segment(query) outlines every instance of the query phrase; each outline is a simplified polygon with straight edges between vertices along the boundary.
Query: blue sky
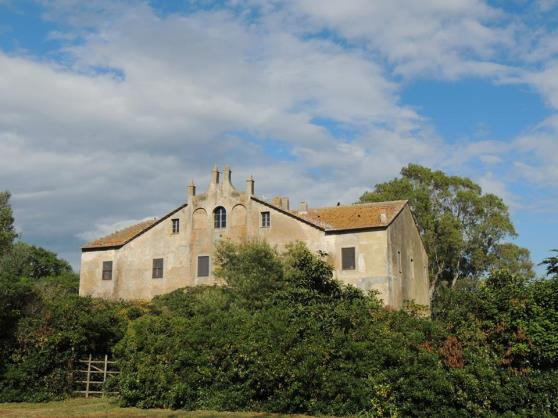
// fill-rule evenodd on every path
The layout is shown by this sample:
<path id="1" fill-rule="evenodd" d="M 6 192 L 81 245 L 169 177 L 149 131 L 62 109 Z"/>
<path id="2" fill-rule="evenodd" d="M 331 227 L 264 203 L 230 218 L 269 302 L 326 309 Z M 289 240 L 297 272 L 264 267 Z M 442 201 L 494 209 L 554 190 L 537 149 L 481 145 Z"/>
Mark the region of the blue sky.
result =
<path id="1" fill-rule="evenodd" d="M 515 242 L 530 249 L 536 263 L 558 245 L 558 1 L 549 0 L 531 1 L 376 1 L 362 0 L 238 1 L 156 1 L 0 0 L 0 188 L 11 190 L 18 227 L 23 239 L 57 251 L 77 266 L 82 242 L 146 217 L 160 216 L 183 201 L 186 185 L 191 177 L 204 189 L 212 164 L 231 164 L 237 184 L 253 173 L 258 195 L 289 195 L 292 201 L 308 200 L 311 206 L 352 202 L 375 184 L 395 177 L 403 165 L 414 162 L 473 179 L 508 203 L 519 235 Z"/>

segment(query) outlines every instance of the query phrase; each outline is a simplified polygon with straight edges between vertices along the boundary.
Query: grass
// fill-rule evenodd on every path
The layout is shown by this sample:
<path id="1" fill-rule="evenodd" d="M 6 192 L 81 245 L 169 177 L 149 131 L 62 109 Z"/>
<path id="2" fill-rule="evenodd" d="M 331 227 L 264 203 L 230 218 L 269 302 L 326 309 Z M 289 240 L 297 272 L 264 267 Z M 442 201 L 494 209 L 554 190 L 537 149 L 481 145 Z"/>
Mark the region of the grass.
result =
<path id="1" fill-rule="evenodd" d="M 0 403 L 0 417 L 26 418 L 31 417 L 37 418 L 41 417 L 108 417 L 113 418 L 136 417 L 199 418 L 262 418 L 267 417 L 280 418 L 284 417 L 297 418 L 303 418 L 303 415 L 286 415 L 251 412 L 227 412 L 205 411 L 175 411 L 163 409 L 120 408 L 116 400 L 108 398 L 77 398 L 63 401 L 40 403 Z"/>

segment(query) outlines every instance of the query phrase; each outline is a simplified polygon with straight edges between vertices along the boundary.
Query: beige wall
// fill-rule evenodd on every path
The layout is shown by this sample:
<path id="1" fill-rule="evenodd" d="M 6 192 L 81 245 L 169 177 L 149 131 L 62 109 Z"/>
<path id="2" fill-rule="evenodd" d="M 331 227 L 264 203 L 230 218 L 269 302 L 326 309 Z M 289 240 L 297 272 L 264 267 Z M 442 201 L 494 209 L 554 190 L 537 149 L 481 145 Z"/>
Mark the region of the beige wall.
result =
<path id="1" fill-rule="evenodd" d="M 430 305 L 428 290 L 429 286 L 428 271 L 428 259 L 415 223 L 410 210 L 407 204 L 399 215 L 388 228 L 388 259 L 391 261 L 388 263 L 389 275 L 393 277 L 394 287 L 398 287 L 395 295 L 394 306 L 401 307 L 404 301 L 409 301 L 413 300 L 416 303 L 429 306 Z"/>
<path id="2" fill-rule="evenodd" d="M 335 269 L 335 277 L 343 283 L 347 283 L 366 291 L 371 290 L 377 290 L 380 298 L 387 304 L 391 304 L 392 299 L 387 267 L 387 233 L 385 229 L 354 232 L 328 234 L 327 239 L 330 243 L 330 253 L 332 256 Z M 356 262 L 355 270 L 342 270 L 342 261 L 341 252 L 344 247 L 354 247 Z"/>
<path id="3" fill-rule="evenodd" d="M 218 184 L 211 184 L 207 192 L 197 196 L 188 196 L 188 205 L 168 215 L 158 224 L 117 250 L 86 251 L 82 254 L 80 294 L 106 298 L 123 299 L 146 299 L 184 287 L 217 282 L 212 274 L 208 277 L 197 277 L 197 266 L 198 256 L 210 256 L 210 270 L 213 269 L 215 246 L 219 240 L 230 239 L 237 242 L 252 239 L 263 239 L 281 250 L 292 241 L 303 241 L 313 251 L 321 250 L 328 253 L 328 258 L 335 268 L 335 278 L 364 290 L 376 290 L 386 305 L 400 307 L 404 299 L 414 299 L 421 304 L 427 299 L 428 289 L 424 290 L 424 277 L 422 270 L 426 265 L 426 257 L 408 208 L 386 229 L 346 232 L 325 232 L 294 217 L 276 208 L 253 199 L 249 192 L 238 192 L 226 178 Z M 345 247 L 355 247 L 356 257 L 356 269 L 342 271 L 341 250 Z M 218 206 L 225 207 L 227 214 L 227 227 L 222 229 L 215 229 L 213 211 Z M 402 253 L 402 258 L 406 263 L 411 256 L 414 262 L 412 269 L 407 265 L 400 275 L 394 266 L 394 255 L 399 248 Z M 164 258 L 164 276 L 160 279 L 152 279 L 152 264 L 154 258 Z M 113 261 L 113 279 L 102 281 L 102 261 Z M 271 227 L 261 227 L 261 212 L 270 212 Z M 172 234 L 172 220 L 176 218 L 180 219 L 180 233 Z"/>

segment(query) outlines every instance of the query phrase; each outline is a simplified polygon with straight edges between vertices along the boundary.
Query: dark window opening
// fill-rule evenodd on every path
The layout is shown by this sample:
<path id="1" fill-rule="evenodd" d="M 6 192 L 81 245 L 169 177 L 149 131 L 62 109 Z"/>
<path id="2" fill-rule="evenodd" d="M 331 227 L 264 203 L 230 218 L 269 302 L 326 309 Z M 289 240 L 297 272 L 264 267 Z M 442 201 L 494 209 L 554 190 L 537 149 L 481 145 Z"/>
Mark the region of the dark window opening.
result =
<path id="1" fill-rule="evenodd" d="M 209 275 L 209 256 L 198 256 L 198 267 L 197 276 L 200 277 L 208 277 Z"/>
<path id="2" fill-rule="evenodd" d="M 113 262 L 111 261 L 104 261 L 102 267 L 102 280 L 112 280 L 112 276 Z"/>
<path id="3" fill-rule="evenodd" d="M 225 228 L 226 226 L 226 212 L 225 208 L 220 206 L 220 207 L 215 208 L 214 213 L 214 227 L 217 228 Z"/>
<path id="4" fill-rule="evenodd" d="M 157 259 L 153 259 L 153 265 L 152 278 L 156 279 L 157 278 L 163 278 L 163 258 L 159 258 Z"/>
<path id="5" fill-rule="evenodd" d="M 172 233 L 174 234 L 178 234 L 180 230 L 180 220 L 178 219 L 172 219 Z"/>
<path id="6" fill-rule="evenodd" d="M 346 248 L 342 248 L 342 269 L 345 270 L 353 270 L 356 268 L 355 249 L 354 247 L 350 247 Z"/>
<path id="7" fill-rule="evenodd" d="M 270 212 L 261 212 L 261 226 L 264 227 L 270 227 Z"/>

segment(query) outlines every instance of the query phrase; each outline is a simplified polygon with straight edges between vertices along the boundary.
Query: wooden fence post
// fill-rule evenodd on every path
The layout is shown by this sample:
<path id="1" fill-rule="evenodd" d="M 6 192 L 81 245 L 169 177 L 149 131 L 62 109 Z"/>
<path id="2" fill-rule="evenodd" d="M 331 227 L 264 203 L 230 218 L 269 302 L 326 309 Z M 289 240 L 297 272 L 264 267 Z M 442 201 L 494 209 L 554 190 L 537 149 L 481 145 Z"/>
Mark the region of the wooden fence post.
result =
<path id="1" fill-rule="evenodd" d="M 85 397 L 88 398 L 89 394 L 90 382 L 91 370 L 92 354 L 89 354 L 88 365 L 86 381 L 86 388 Z"/>

